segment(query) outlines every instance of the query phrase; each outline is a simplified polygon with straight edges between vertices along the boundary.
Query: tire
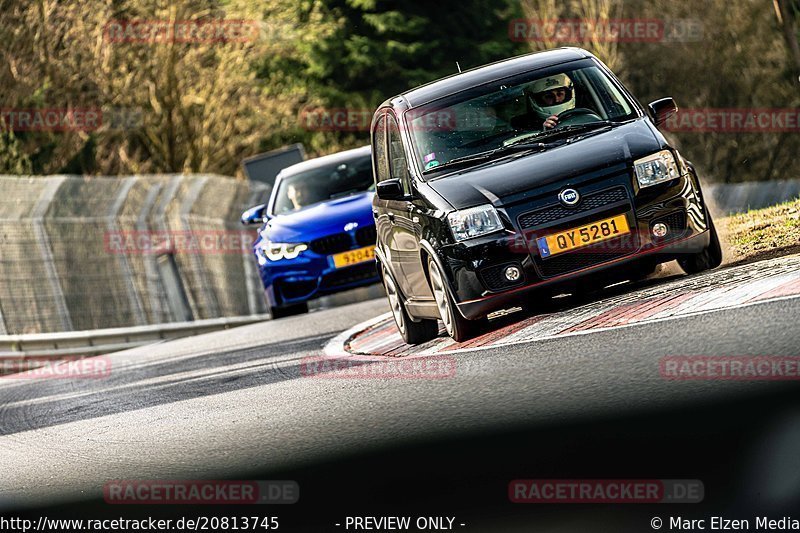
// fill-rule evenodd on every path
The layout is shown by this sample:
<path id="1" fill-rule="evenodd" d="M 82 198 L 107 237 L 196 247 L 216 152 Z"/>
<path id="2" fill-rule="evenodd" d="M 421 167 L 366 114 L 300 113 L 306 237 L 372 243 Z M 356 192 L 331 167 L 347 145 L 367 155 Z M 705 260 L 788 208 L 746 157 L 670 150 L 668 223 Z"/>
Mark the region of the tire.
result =
<path id="1" fill-rule="evenodd" d="M 409 344 L 414 345 L 420 344 L 438 337 L 438 324 L 436 320 L 422 319 L 418 321 L 414 321 L 409 315 L 405 307 L 404 301 L 397 288 L 397 286 L 390 274 L 386 270 L 382 265 L 381 272 L 387 296 L 395 323 L 400 334 L 404 341 Z"/>
<path id="2" fill-rule="evenodd" d="M 288 317 L 290 316 L 308 313 L 309 310 L 307 301 L 300 303 L 282 307 L 271 307 L 270 312 L 273 320 Z"/>
<path id="3" fill-rule="evenodd" d="M 475 336 L 481 331 L 484 321 L 472 321 L 467 319 L 462 316 L 456 307 L 451 297 L 446 285 L 444 276 L 432 258 L 428 258 L 428 280 L 441 318 L 447 332 L 456 342 L 463 342 Z"/>
<path id="4" fill-rule="evenodd" d="M 687 274 L 694 274 L 713 269 L 719 266 L 722 262 L 723 257 L 721 246 L 716 229 L 711 218 L 710 214 L 706 209 L 706 216 L 709 223 L 710 241 L 708 247 L 701 252 L 683 257 L 678 259 L 678 263 Z"/>

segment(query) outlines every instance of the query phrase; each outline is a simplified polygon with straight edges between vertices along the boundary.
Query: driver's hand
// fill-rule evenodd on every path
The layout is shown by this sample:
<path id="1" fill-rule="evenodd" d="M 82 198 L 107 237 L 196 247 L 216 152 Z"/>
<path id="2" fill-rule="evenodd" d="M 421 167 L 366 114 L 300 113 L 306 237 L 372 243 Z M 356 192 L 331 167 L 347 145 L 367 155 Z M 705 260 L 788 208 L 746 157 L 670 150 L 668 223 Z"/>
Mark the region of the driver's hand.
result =
<path id="1" fill-rule="evenodd" d="M 555 127 L 558 123 L 558 116 L 554 114 L 547 118 L 544 122 L 544 128 L 546 129 L 550 129 Z"/>

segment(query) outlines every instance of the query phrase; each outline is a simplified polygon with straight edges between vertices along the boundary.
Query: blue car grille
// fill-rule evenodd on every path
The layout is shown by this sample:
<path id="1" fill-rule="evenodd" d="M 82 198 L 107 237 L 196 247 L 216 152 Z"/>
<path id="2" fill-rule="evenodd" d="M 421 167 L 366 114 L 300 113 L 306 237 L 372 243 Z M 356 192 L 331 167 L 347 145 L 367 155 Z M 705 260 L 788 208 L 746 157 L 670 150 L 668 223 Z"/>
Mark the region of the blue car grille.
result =
<path id="1" fill-rule="evenodd" d="M 328 255 L 343 252 L 352 248 L 353 244 L 353 240 L 350 234 L 346 233 L 337 233 L 310 241 L 309 248 L 314 252 L 321 255 Z"/>
<path id="2" fill-rule="evenodd" d="M 377 239 L 377 233 L 374 225 L 358 228 L 354 233 L 341 232 L 316 239 L 310 242 L 309 247 L 313 252 L 322 255 L 330 255 L 346 251 L 352 249 L 356 244 L 360 247 L 374 245 Z"/>
<path id="3" fill-rule="evenodd" d="M 373 225 L 369 226 L 363 227 L 357 230 L 355 235 L 356 237 L 356 241 L 359 246 L 367 246 L 376 244 L 377 236 L 376 227 Z"/>

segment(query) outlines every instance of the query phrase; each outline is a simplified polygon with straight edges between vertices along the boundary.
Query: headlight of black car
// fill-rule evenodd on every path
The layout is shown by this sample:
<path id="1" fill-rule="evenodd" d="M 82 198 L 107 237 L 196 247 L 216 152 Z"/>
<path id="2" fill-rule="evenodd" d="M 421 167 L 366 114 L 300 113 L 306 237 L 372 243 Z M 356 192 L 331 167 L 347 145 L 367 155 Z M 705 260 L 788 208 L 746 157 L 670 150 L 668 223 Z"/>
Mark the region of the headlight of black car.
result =
<path id="1" fill-rule="evenodd" d="M 448 215 L 448 222 L 454 236 L 457 241 L 461 241 L 494 232 L 503 229 L 503 225 L 497 212 L 493 206 L 489 205 L 484 205 L 463 210 L 455 211 Z"/>
<path id="2" fill-rule="evenodd" d="M 634 169 L 639 184 L 642 188 L 654 185 L 674 179 L 680 176 L 678 165 L 672 153 L 668 150 L 663 150 L 656 153 L 634 161 Z"/>

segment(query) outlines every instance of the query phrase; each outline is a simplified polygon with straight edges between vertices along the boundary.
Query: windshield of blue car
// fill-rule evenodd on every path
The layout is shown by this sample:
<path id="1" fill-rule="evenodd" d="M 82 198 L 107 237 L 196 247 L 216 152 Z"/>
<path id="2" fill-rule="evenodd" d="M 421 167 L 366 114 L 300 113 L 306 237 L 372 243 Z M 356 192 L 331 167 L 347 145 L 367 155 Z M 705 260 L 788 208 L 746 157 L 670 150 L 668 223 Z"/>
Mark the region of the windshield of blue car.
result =
<path id="1" fill-rule="evenodd" d="M 412 109 L 406 113 L 405 120 L 413 140 L 415 155 L 424 174 L 436 174 L 438 167 L 457 159 L 456 164 L 470 165 L 481 159 L 471 157 L 484 154 L 496 157 L 512 150 L 513 145 L 533 142 L 560 134 L 583 135 L 593 125 L 608 125 L 638 117 L 634 105 L 601 68 L 594 66 L 550 71 L 545 75 L 538 71 L 471 88 L 427 105 Z"/>
<path id="2" fill-rule="evenodd" d="M 289 213 L 323 202 L 371 190 L 374 186 L 372 172 L 371 157 L 367 156 L 343 162 L 327 165 L 284 177 L 280 180 L 276 191 L 273 205 L 272 214 L 277 215 Z"/>

